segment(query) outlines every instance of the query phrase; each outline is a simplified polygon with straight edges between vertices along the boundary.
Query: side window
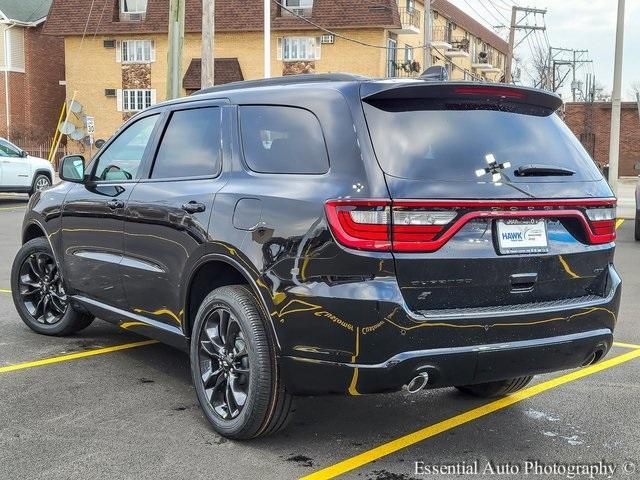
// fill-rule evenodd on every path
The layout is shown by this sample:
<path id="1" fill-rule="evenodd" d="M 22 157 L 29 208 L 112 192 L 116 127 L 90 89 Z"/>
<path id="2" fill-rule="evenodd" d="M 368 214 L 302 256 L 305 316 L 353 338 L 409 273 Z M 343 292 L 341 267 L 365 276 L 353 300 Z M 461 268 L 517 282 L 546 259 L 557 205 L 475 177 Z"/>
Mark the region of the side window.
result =
<path id="1" fill-rule="evenodd" d="M 318 119 L 310 112 L 300 108 L 276 106 L 241 106 L 240 113 L 241 134 L 245 161 L 251 170 L 262 173 L 301 174 L 322 174 L 327 172 L 329 168 L 328 156 L 322 130 Z"/>
<path id="2" fill-rule="evenodd" d="M 93 175 L 93 180 L 104 181 L 114 181 L 129 180 L 135 178 L 148 143 L 155 126 L 159 118 L 159 113 L 139 120 L 131 125 L 122 133 L 101 153 Z"/>
<path id="3" fill-rule="evenodd" d="M 221 113 L 219 107 L 207 107 L 189 110 L 176 111 L 172 114 L 160 144 L 152 171 L 151 178 L 167 178 L 217 175 L 221 167 Z"/>
<path id="4" fill-rule="evenodd" d="M 0 156 L 9 157 L 21 157 L 20 153 L 16 150 L 14 146 L 3 140 L 0 140 Z"/>

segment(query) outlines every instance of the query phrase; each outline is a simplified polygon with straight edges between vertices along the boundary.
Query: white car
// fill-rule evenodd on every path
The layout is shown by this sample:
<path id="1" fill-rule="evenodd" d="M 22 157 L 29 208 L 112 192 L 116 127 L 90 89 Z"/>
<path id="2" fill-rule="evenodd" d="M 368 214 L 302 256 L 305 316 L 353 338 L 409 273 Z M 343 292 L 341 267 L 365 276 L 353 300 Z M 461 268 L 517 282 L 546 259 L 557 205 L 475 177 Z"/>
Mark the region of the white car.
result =
<path id="1" fill-rule="evenodd" d="M 50 162 L 44 159 L 31 156 L 26 152 L 5 139 L 0 138 L 0 192 L 28 193 L 30 195 L 52 185 L 54 177 L 54 170 Z"/>

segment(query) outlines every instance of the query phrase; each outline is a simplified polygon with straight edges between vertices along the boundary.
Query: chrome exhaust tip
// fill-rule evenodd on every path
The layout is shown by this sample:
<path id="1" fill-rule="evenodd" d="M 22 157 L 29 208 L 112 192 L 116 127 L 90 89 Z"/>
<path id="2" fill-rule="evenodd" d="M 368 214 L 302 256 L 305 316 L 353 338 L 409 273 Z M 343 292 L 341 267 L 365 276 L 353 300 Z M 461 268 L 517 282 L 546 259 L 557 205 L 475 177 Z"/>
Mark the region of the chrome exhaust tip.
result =
<path id="1" fill-rule="evenodd" d="M 408 392 L 412 394 L 417 392 L 423 389 L 427 386 L 429 379 L 429 374 L 426 372 L 422 372 L 416 376 L 404 387 Z"/>

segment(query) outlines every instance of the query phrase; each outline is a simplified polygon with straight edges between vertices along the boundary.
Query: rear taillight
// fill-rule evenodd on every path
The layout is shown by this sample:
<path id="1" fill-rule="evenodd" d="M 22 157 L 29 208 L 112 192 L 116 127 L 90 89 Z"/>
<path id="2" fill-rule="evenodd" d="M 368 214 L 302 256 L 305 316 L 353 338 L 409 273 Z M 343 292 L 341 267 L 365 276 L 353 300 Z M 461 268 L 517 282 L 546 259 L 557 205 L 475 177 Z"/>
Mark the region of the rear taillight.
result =
<path id="1" fill-rule="evenodd" d="M 451 200 L 417 201 L 361 200 L 334 200 L 326 202 L 326 211 L 331 229 L 337 241 L 347 247 L 360 250 L 407 252 L 432 252 L 438 250 L 469 221 L 476 218 L 490 219 L 509 218 L 575 218 L 582 226 L 589 244 L 604 244 L 615 240 L 615 199 L 587 200 L 509 200 L 499 201 Z"/>
<path id="2" fill-rule="evenodd" d="M 595 235 L 604 239 L 610 237 L 610 241 L 615 240 L 616 207 L 611 205 L 598 208 L 587 208 L 585 211 L 587 217 L 592 231 Z M 596 243 L 606 243 L 606 241 L 593 242 Z"/>
<path id="3" fill-rule="evenodd" d="M 390 231 L 390 202 L 386 201 L 329 201 L 326 205 L 326 211 L 330 226 L 338 242 L 347 247 L 361 250 L 386 251 L 391 250 Z"/>

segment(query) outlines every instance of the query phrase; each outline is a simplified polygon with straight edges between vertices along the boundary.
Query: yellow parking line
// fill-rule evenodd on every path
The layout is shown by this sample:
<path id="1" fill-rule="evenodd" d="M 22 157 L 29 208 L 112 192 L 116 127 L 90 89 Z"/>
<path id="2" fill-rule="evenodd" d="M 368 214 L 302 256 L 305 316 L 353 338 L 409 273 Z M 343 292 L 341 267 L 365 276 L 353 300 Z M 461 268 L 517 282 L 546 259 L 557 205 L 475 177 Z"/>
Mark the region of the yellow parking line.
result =
<path id="1" fill-rule="evenodd" d="M 0 289 L 0 293 L 11 293 L 11 290 L 7 289 Z"/>
<path id="2" fill-rule="evenodd" d="M 640 357 L 640 348 L 610 359 L 552 379 L 527 388 L 508 396 L 504 397 L 419 430 L 384 444 L 304 477 L 300 480 L 319 480 L 331 479 L 350 471 L 429 438 L 517 403 L 521 401 L 562 385 L 610 368 Z"/>
<path id="3" fill-rule="evenodd" d="M 625 219 L 621 218 L 618 218 L 615 224 L 615 228 L 616 230 L 624 223 Z"/>
<path id="4" fill-rule="evenodd" d="M 157 340 L 146 340 L 143 341 L 90 350 L 34 361 L 21 363 L 0 367 L 0 373 L 5 373 L 30 368 L 52 364 L 78 359 L 93 356 L 149 345 L 159 343 Z"/>
<path id="5" fill-rule="evenodd" d="M 18 206 L 16 207 L 2 207 L 1 206 L 0 211 L 9 211 L 23 209 L 27 207 L 22 206 Z"/>
<path id="6" fill-rule="evenodd" d="M 613 346 L 615 346 L 625 348 L 636 349 L 640 349 L 640 345 L 622 342 L 613 341 Z"/>

